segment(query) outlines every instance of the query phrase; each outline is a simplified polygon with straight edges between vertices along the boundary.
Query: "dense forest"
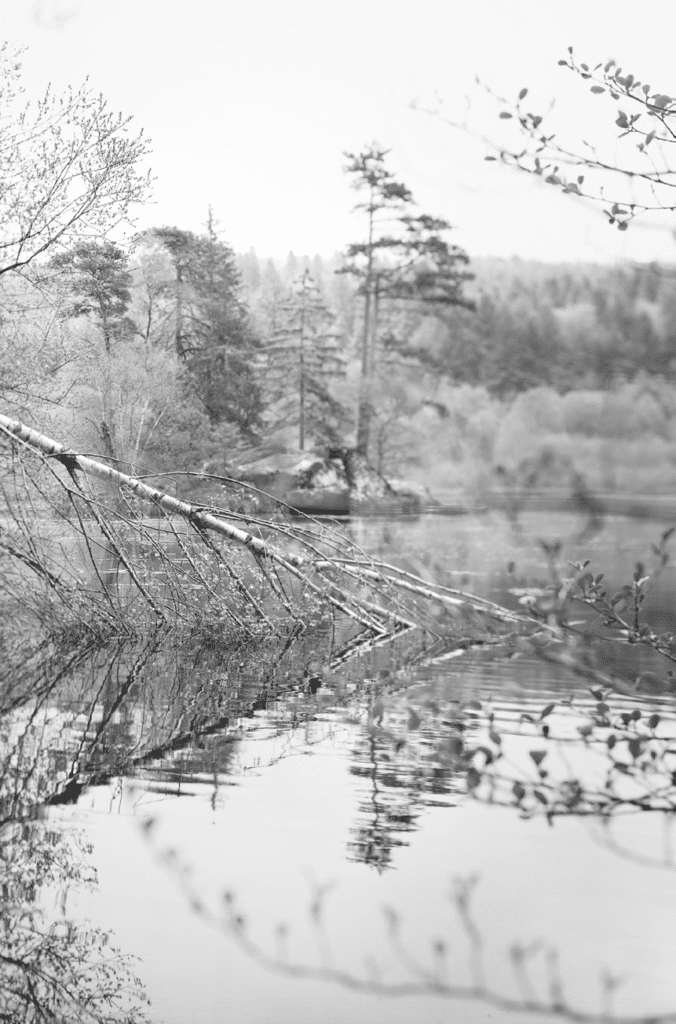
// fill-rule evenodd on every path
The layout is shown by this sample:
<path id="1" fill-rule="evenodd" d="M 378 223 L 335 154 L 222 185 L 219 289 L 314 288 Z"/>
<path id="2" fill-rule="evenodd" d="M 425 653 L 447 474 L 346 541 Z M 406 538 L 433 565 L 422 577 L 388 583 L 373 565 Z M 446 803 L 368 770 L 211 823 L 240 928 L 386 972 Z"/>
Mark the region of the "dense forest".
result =
<path id="1" fill-rule="evenodd" d="M 145 231 L 128 245 L 84 241 L 24 275 L 2 277 L 2 391 L 15 416 L 38 424 L 82 450 L 102 454 L 136 474 L 186 470 L 235 475 L 259 459 L 280 453 L 323 452 L 330 444 L 355 444 L 364 306 L 360 280 L 345 271 L 346 255 L 270 259 L 233 252 L 210 213 L 201 235 L 174 226 Z M 395 296 L 383 299 L 372 357 L 370 459 L 385 475 L 410 477 L 431 487 L 472 489 L 488 487 L 496 464 L 515 466 L 548 447 L 573 462 L 595 488 L 659 490 L 672 484 L 676 459 L 676 405 L 672 385 L 676 364 L 676 275 L 666 267 L 545 264 L 516 259 L 472 259 L 463 285 L 466 302 L 433 308 Z"/>
<path id="2" fill-rule="evenodd" d="M 257 465 L 300 467 L 333 449 L 351 450 L 388 478 L 405 478 L 436 491 L 462 491 L 475 499 L 495 485 L 496 471 L 514 480 L 541 464 L 540 484 L 561 483 L 562 474 L 596 490 L 660 490 L 676 484 L 676 267 L 543 264 L 521 260 L 476 259 L 455 243 L 451 223 L 421 210 L 408 186 L 390 169 L 395 156 L 374 142 L 343 156 L 346 182 L 356 194 L 353 241 L 331 256 L 295 255 L 275 259 L 235 252 L 210 205 L 200 231 L 164 224 L 130 235 L 134 212 L 150 200 L 149 145 L 85 86 L 62 99 L 48 94 L 40 107 L 21 107 L 20 66 L 7 46 L 0 51 L 0 76 L 10 109 L 0 197 L 3 242 L 0 246 L 0 391 L 6 413 L 137 477 L 174 473 L 173 487 L 182 495 L 204 487 L 203 474 L 251 479 Z"/>
<path id="3" fill-rule="evenodd" d="M 520 260 L 473 259 L 454 242 L 451 223 L 421 211 L 410 189 L 390 170 L 390 153 L 373 142 L 358 153 L 345 153 L 345 174 L 358 199 L 354 208 L 355 240 L 330 258 L 288 255 L 285 261 L 235 253 L 210 206 L 200 233 L 175 225 L 159 225 L 123 239 L 116 226 L 127 219 L 127 206 L 146 202 L 149 182 L 136 171 L 146 152 L 142 138 L 125 142 L 124 161 L 112 141 L 124 126 L 84 90 L 59 114 L 37 111 L 36 138 L 47 132 L 53 151 L 40 168 L 17 121 L 15 169 L 5 196 L 6 240 L 0 252 L 0 392 L 10 414 L 137 477 L 177 472 L 175 487 L 193 492 L 201 475 L 243 477 L 262 461 L 286 456 L 287 467 L 337 448 L 354 451 L 388 478 L 404 477 L 437 490 L 463 490 L 474 497 L 491 488 L 496 473 L 532 473 L 533 459 L 552 471 L 538 483 L 561 482 L 561 471 L 595 489 L 640 491 L 672 487 L 676 473 L 676 404 L 672 385 L 676 367 L 676 267 L 542 264 Z M 110 204 L 104 201 L 86 156 L 86 139 L 94 124 L 111 147 L 101 149 L 99 173 L 110 183 Z M 82 134 L 85 147 L 63 147 L 59 124 Z M 85 187 L 75 206 L 71 179 Z"/>

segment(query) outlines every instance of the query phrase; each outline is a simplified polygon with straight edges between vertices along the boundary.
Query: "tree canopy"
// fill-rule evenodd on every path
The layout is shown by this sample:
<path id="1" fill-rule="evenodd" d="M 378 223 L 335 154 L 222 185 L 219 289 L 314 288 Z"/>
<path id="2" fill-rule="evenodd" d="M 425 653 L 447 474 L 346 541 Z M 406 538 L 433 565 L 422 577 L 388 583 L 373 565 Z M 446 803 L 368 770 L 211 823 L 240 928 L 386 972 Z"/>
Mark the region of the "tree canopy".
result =
<path id="1" fill-rule="evenodd" d="M 415 203 L 412 192 L 386 167 L 385 160 L 389 152 L 374 142 L 357 154 L 345 152 L 348 162 L 344 170 L 353 177 L 352 186 L 366 197 L 354 207 L 366 215 L 366 240 L 348 244 L 343 267 L 339 271 L 356 279 L 359 293 L 363 298 L 363 317 L 361 337 L 361 377 L 357 429 L 357 447 L 362 456 L 368 453 L 373 412 L 370 394 L 378 344 L 379 324 L 384 303 L 413 303 L 434 311 L 453 306 L 472 308 L 473 303 L 464 296 L 463 287 L 473 277 L 465 268 L 470 259 L 460 247 L 450 245 L 444 235 L 451 227 L 445 219 L 413 213 Z"/>

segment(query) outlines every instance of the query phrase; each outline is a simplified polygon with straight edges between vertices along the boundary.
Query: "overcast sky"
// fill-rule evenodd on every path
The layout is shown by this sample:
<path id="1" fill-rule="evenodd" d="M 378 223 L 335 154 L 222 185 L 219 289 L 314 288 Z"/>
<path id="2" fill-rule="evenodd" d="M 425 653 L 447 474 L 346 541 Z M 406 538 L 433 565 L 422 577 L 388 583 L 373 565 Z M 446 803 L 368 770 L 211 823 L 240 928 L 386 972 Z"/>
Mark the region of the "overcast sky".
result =
<path id="1" fill-rule="evenodd" d="M 612 57 L 656 89 L 676 94 L 676 4 L 657 1 L 643 7 L 602 0 L 553 4 L 515 0 L 138 0 L 0 0 L 0 36 L 30 47 L 23 59 L 28 94 L 37 96 L 50 81 L 59 89 L 88 79 L 114 109 L 131 115 L 152 141 L 156 204 L 140 212 L 139 226 L 168 224 L 199 231 L 211 202 L 226 239 L 238 252 L 254 247 L 260 255 L 331 254 L 362 235 L 359 218 L 350 212 L 356 198 L 342 169 L 344 150 L 358 150 L 373 139 L 392 150 L 389 163 L 413 192 L 422 211 L 445 217 L 456 227 L 453 238 L 473 255 L 517 255 L 555 260 L 676 259 L 670 220 L 618 234 L 600 215 L 528 177 L 484 161 L 485 145 L 410 107 L 411 99 L 430 104 L 436 90 L 451 116 L 462 116 L 470 96 L 470 121 L 481 131 L 500 128 L 495 110 L 488 117 L 474 81 L 476 75 L 509 97 L 526 85 L 542 108 L 554 97 L 562 125 L 582 138 L 598 130 L 600 104 L 570 72 L 556 65 L 569 44 L 589 63 Z"/>

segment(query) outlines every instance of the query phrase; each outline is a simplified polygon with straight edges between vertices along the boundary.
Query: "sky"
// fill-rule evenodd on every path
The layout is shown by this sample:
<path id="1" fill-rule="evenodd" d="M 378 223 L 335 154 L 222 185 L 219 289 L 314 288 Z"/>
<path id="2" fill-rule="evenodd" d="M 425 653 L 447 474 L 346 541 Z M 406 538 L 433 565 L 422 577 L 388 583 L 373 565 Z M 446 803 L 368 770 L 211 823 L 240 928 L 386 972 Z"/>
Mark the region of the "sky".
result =
<path id="1" fill-rule="evenodd" d="M 0 37 L 27 48 L 22 60 L 27 98 L 38 98 L 50 82 L 57 91 L 85 81 L 105 96 L 111 109 L 128 115 L 152 142 L 153 204 L 137 211 L 139 229 L 166 224 L 200 232 L 211 204 L 224 239 L 239 253 L 254 248 L 260 256 L 331 255 L 363 236 L 363 220 L 352 210 L 357 198 L 344 171 L 345 151 L 356 152 L 373 141 L 390 150 L 388 165 L 413 192 L 421 211 L 446 218 L 455 228 L 451 239 L 471 254 L 559 260 L 676 260 L 676 217 L 652 218 L 622 234 L 610 228 L 600 213 L 528 176 L 485 161 L 486 144 L 419 109 L 435 107 L 452 120 L 466 119 L 475 133 L 498 137 L 503 124 L 475 81 L 476 75 L 500 94 L 512 97 L 525 85 L 539 110 L 555 99 L 560 128 L 572 138 L 599 137 L 614 120 L 613 110 L 557 62 L 570 44 L 590 65 L 611 56 L 657 90 L 675 93 L 673 50 L 676 37 L 676 4 L 655 0 L 646 9 L 600 0 L 553 5 L 527 0 L 156 0 L 1 0 Z"/>

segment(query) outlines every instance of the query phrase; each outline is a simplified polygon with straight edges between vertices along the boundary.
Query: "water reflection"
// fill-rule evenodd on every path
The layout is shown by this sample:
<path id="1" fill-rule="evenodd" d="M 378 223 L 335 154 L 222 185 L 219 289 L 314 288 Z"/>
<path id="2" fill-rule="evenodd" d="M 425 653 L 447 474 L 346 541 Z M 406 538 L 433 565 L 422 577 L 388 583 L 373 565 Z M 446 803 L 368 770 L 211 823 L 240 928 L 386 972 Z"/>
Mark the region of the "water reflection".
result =
<path id="1" fill-rule="evenodd" d="M 116 949 L 108 932 L 71 919 L 67 908 L 69 892 L 96 886 L 96 875 L 88 860 L 89 849 L 71 833 L 67 834 L 38 820 L 30 823 L 5 823 L 0 834 L 0 876 L 2 888 L 2 904 L 0 910 L 0 1019 L 22 1024 L 48 1020 L 81 1022 L 85 1024 L 133 1024 L 146 1020 L 147 999 L 134 962 Z"/>
<path id="2" fill-rule="evenodd" d="M 631 578 L 637 558 L 649 559 L 652 545 L 658 541 L 663 528 L 651 520 L 606 516 L 603 527 L 591 537 L 581 539 L 580 534 L 586 523 L 585 518 L 569 512 L 547 512 L 525 511 L 519 519 L 520 528 L 517 532 L 500 511 L 492 511 L 482 515 L 447 518 L 439 516 L 422 516 L 415 520 L 358 519 L 349 526 L 355 542 L 375 556 L 451 586 L 460 586 L 512 608 L 520 607 L 513 588 L 550 583 L 550 572 L 547 556 L 541 542 L 551 545 L 560 544 L 560 564 L 590 558 L 594 571 L 604 571 L 609 587 L 623 586 Z M 676 597 L 676 566 L 670 563 L 652 587 L 645 609 L 651 621 L 674 627 L 674 604 Z"/>
<path id="3" fill-rule="evenodd" d="M 133 961 L 116 950 L 109 932 L 74 919 L 68 911 L 69 894 L 96 887 L 96 873 L 89 860 L 92 848 L 70 828 L 64 830 L 53 816 L 44 816 L 47 805 L 76 799 L 82 789 L 77 781 L 80 763 L 103 730 L 103 720 L 111 721 L 113 710 L 102 695 L 111 690 L 117 650 L 107 669 L 79 654 L 63 660 L 46 652 L 31 665 L 33 672 L 5 660 L 4 669 L 13 668 L 7 686 L 3 686 L 0 719 L 0 883 L 2 890 L 0 941 L 0 1019 L 18 1023 L 48 1020 L 131 1024 L 146 1019 L 147 1000 Z M 91 702 L 87 713 L 86 693 L 94 693 L 101 702 L 101 721 L 94 727 Z"/>
<path id="4" fill-rule="evenodd" d="M 183 795 L 182 806 L 203 803 L 229 827 L 227 853 L 239 841 L 251 860 L 256 846 L 275 845 L 283 832 L 296 830 L 309 791 L 307 776 L 295 776 L 295 792 L 274 791 L 271 800 L 286 807 L 282 825 L 251 804 L 248 818 L 236 816 L 230 796 L 236 788 L 245 802 L 252 781 L 291 762 L 334 765 L 348 777 L 352 801 L 339 855 L 343 861 L 366 877 L 373 890 L 404 870 L 437 814 L 454 817 L 461 836 L 476 808 L 493 813 L 497 839 L 507 831 L 506 818 L 548 822 L 561 833 L 567 819 L 595 822 L 595 839 L 638 870 L 646 863 L 673 867 L 669 832 L 661 829 L 676 809 L 676 724 L 671 693 L 618 693 L 526 653 L 508 639 L 482 651 L 467 650 L 452 658 L 401 643 L 345 662 L 342 639 L 327 632 L 282 642 L 226 648 L 123 643 L 68 655 L 45 649 L 30 654 L 5 646 L 0 693 L 0 811 L 4 905 L 1 955 L 10 966 L 0 1008 L 12 1020 L 39 1020 L 39 1006 L 58 999 L 89 1000 L 91 1020 L 134 1019 L 144 1011 L 141 992 L 123 959 L 103 969 L 105 934 L 70 917 L 65 894 L 56 915 L 49 905 L 55 894 L 96 884 L 86 843 L 77 841 L 72 825 L 76 810 L 115 787 L 132 795 L 133 814 L 160 825 Z M 403 990 L 431 997 L 483 999 L 498 1008 L 573 1017 L 572 1002 L 563 1004 L 555 986 L 529 1003 L 526 962 L 533 952 L 517 931 L 509 984 L 517 984 L 518 997 L 486 974 L 454 979 L 443 942 L 425 959 L 419 946 L 398 957 L 400 977 L 391 984 L 349 967 L 313 968 L 302 958 L 294 963 L 295 976 L 325 978 L 365 992 Z M 238 931 L 239 904 L 232 902 L 213 915 L 196 881 L 191 905 L 229 934 L 266 970 L 286 971 L 280 932 L 272 949 Z M 453 902 L 463 940 L 476 960 L 476 935 L 471 926 L 468 876 L 454 889 Z M 653 671 L 644 651 L 636 649 L 629 668 L 623 655 L 589 668 L 630 678 Z M 312 826 L 319 830 L 334 816 L 337 786 L 328 774 Z M 315 923 L 322 917 L 315 900 L 305 952 L 325 948 Z M 403 941 L 397 915 L 386 920 L 388 949 L 393 953 Z M 286 890 L 289 860 L 268 867 L 275 889 Z M 206 827 L 197 833 L 188 860 L 213 844 Z M 113 1005 L 127 990 L 133 991 L 136 1006 Z M 57 988 L 56 964 L 61 963 L 69 990 Z M 227 868 L 221 865 L 220 889 L 231 886 Z M 417 913 L 413 902 L 402 909 L 402 922 Z M 184 825 L 173 845 L 190 845 Z M 627 830 L 626 821 L 640 817 L 640 832 Z M 572 901 L 581 897 L 574 885 L 561 896 Z M 35 989 L 32 972 L 38 970 L 46 988 Z M 418 977 L 404 978 L 406 956 Z M 600 1020 L 591 1008 L 574 1019 Z M 29 961 L 31 949 L 39 948 L 42 961 Z M 660 1006 L 671 991 L 665 977 Z M 255 841 L 245 832 L 253 820 Z"/>

